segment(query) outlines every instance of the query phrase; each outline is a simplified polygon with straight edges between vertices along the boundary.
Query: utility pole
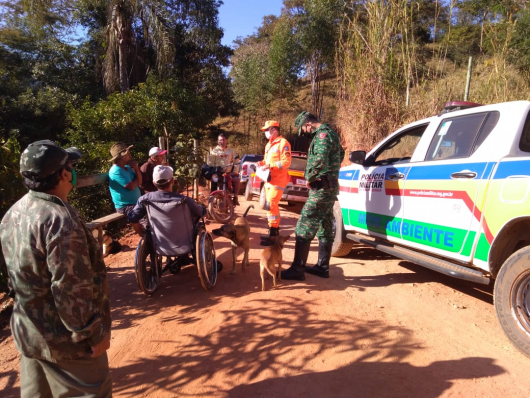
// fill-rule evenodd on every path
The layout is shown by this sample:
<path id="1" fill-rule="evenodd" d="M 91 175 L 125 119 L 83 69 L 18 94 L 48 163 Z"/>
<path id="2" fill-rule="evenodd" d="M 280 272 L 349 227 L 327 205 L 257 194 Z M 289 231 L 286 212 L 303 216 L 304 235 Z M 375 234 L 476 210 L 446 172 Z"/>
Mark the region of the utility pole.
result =
<path id="1" fill-rule="evenodd" d="M 471 78 L 472 66 L 472 56 L 469 57 L 468 67 L 466 84 L 465 88 L 464 101 L 468 101 L 469 95 L 469 90 Z"/>

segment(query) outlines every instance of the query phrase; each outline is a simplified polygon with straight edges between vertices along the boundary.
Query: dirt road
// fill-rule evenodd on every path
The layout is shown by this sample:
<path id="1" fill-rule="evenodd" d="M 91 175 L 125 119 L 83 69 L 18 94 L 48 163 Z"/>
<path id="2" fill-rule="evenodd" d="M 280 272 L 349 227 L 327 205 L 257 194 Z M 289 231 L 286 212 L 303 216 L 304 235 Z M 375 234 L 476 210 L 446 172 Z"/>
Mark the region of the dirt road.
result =
<path id="1" fill-rule="evenodd" d="M 207 292 L 201 288 L 195 267 L 187 266 L 178 275 L 164 274 L 161 287 L 153 297 L 147 297 L 138 290 L 133 271 L 134 252 L 138 238 L 130 234 L 121 240 L 126 251 L 108 257 L 113 313 L 113 335 L 109 353 L 115 396 L 132 397 L 144 396 L 159 397 L 187 396 L 222 397 L 420 397 L 458 396 L 473 397 L 528 397 L 530 393 L 530 360 L 518 352 L 504 335 L 496 319 L 492 302 L 492 289 L 453 279 L 404 261 L 398 260 L 369 248 L 356 247 L 347 258 L 333 258 L 330 279 L 324 280 L 308 274 L 305 282 L 282 282 L 278 290 L 262 292 L 259 274 L 259 235 L 266 231 L 264 213 L 257 208 L 250 211 L 248 218 L 252 231 L 250 266 L 246 273 L 229 274 L 231 259 L 229 242 L 223 238 L 215 237 L 217 255 L 225 266 L 213 291 Z M 3 398 L 19 396 L 18 358 L 8 327 L 0 331 L 0 387 Z M 293 235 L 300 207 L 282 207 L 282 232 Z M 288 266 L 293 257 L 294 239 L 290 239 L 284 250 L 284 267 Z M 317 261 L 317 246 L 315 240 L 309 259 L 309 263 Z M 249 203 L 243 201 L 237 212 L 242 213 Z M 218 225 L 208 224 L 210 231 Z"/>

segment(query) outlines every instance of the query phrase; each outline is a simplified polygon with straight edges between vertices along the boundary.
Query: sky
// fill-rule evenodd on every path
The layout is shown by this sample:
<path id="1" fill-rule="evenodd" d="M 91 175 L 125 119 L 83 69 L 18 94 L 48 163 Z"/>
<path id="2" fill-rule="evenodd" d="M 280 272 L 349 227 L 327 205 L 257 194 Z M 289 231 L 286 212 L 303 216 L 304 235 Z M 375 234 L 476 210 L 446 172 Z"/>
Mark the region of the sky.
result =
<path id="1" fill-rule="evenodd" d="M 222 40 L 222 44 L 232 46 L 232 42 L 239 36 L 245 37 L 253 34 L 262 23 L 263 17 L 267 15 L 274 15 L 279 16 L 283 5 L 283 0 L 222 0 L 224 4 L 219 9 L 219 25 L 224 31 L 224 36 Z"/>

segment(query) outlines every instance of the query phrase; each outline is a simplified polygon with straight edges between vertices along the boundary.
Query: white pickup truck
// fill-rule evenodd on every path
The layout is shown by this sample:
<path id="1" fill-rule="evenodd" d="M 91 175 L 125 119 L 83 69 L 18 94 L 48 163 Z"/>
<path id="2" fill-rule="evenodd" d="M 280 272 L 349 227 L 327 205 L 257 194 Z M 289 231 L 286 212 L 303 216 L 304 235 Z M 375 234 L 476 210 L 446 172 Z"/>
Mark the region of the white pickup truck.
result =
<path id="1" fill-rule="evenodd" d="M 482 284 L 494 283 L 494 300 L 496 313 L 504 331 L 516 347 L 530 358 L 530 101 L 518 101 L 484 106 L 471 103 L 448 103 L 441 114 L 406 125 L 388 136 L 367 154 L 363 151 L 351 152 L 349 158 L 352 164 L 341 168 L 339 177 L 340 191 L 334 213 L 336 233 L 332 256 L 346 256 L 354 243 L 370 245 L 382 251 L 454 277 Z"/>

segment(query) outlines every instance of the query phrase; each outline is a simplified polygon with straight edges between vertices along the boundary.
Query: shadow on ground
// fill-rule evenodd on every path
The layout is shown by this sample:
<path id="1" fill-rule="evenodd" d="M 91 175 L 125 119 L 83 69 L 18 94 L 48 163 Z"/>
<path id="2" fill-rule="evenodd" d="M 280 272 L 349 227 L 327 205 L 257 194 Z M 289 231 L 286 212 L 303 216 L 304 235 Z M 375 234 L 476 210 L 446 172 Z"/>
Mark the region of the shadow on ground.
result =
<path id="1" fill-rule="evenodd" d="M 166 393 L 179 395 L 192 383 L 199 383 L 202 396 L 218 395 L 224 388 L 212 382 L 214 374 L 225 374 L 229 380 L 246 379 L 252 383 L 225 388 L 224 395 L 232 397 L 326 397 L 379 396 L 398 397 L 438 397 L 452 385 L 451 380 L 483 378 L 501 374 L 505 371 L 488 358 L 467 358 L 451 361 L 439 361 L 423 367 L 412 366 L 405 361 L 412 352 L 422 349 L 414 339 L 413 332 L 405 327 L 389 325 L 379 321 L 366 321 L 339 316 L 333 319 L 317 319 L 315 306 L 309 303 L 301 303 L 286 309 L 281 300 L 260 300 L 253 300 L 252 308 L 226 310 L 221 313 L 224 319 L 217 329 L 207 333 L 186 335 L 186 344 L 181 344 L 179 335 L 168 341 L 156 341 L 168 347 L 167 354 L 139 360 L 113 370 L 115 393 L 125 396 L 152 395 L 162 386 Z M 176 325 L 194 322 L 206 313 L 199 306 L 190 312 L 190 308 L 164 320 Z M 337 346 L 342 357 L 357 358 L 352 362 L 332 371 L 322 371 L 327 355 L 337 354 Z M 282 313 L 264 312 L 263 308 L 281 307 L 285 309 Z M 269 376 L 263 381 L 263 375 Z"/>
<path id="2" fill-rule="evenodd" d="M 279 377 L 266 380 L 251 384 L 237 386 L 228 392 L 227 397 L 237 398 L 262 396 L 277 397 L 388 397 L 413 397 L 432 398 L 441 396 L 443 392 L 452 386 L 452 380 L 463 379 L 472 379 L 495 376 L 504 372 L 502 368 L 496 365 L 491 358 L 466 358 L 460 360 L 438 361 L 424 367 L 417 367 L 406 363 L 386 362 L 367 362 L 363 360 L 333 371 L 308 373 L 287 378 Z"/>
<path id="3" fill-rule="evenodd" d="M 480 300 L 489 304 L 493 304 L 493 281 L 488 285 L 483 285 L 459 279 L 442 274 L 405 260 L 400 260 L 399 265 L 404 268 L 403 273 L 384 273 L 377 275 L 358 276 L 352 279 L 352 286 L 362 290 L 372 287 L 380 287 L 389 286 L 395 284 L 412 284 L 439 283 L 447 286 L 455 290 Z M 368 246 L 354 246 L 349 255 L 339 260 L 341 263 L 334 263 L 345 267 L 352 266 L 366 266 L 377 267 L 377 263 L 370 263 L 379 260 L 391 260 L 397 258 Z"/>

